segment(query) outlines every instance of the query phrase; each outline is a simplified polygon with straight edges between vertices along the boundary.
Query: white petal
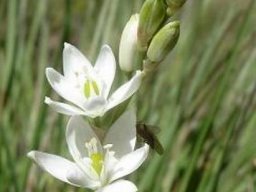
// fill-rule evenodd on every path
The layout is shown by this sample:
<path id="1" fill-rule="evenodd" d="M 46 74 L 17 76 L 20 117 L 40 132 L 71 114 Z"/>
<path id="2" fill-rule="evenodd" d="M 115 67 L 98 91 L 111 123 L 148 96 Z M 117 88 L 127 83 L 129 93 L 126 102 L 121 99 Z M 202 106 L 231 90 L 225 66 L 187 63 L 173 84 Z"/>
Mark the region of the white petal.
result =
<path id="1" fill-rule="evenodd" d="M 85 157 L 88 157 L 88 153 L 86 148 L 84 143 L 89 142 L 94 137 L 97 141 L 97 147 L 101 153 L 102 147 L 100 142 L 98 138 L 88 123 L 85 121 L 79 116 L 72 116 L 69 121 L 67 125 L 66 134 L 66 138 L 69 150 L 75 161 L 77 161 Z"/>
<path id="2" fill-rule="evenodd" d="M 77 183 L 73 183 L 66 178 L 67 174 L 70 170 L 77 171 L 78 171 L 76 164 L 66 159 L 59 156 L 54 155 L 37 151 L 32 151 L 27 154 L 27 156 L 30 158 L 44 170 L 52 175 L 58 179 L 67 183 L 71 184 L 75 186 L 79 186 L 81 185 Z M 77 174 L 81 174 L 80 172 Z"/>
<path id="3" fill-rule="evenodd" d="M 144 162 L 147 157 L 149 149 L 149 147 L 146 143 L 144 146 L 122 157 L 116 165 L 113 172 L 115 172 L 114 173 L 111 178 L 110 181 L 113 181 L 117 179 L 125 176 L 131 173 L 140 167 L 140 165 Z"/>
<path id="4" fill-rule="evenodd" d="M 65 77 L 73 79 L 75 75 L 76 72 L 85 73 L 85 74 L 92 70 L 92 68 L 91 64 L 83 54 L 76 48 L 70 44 L 66 43 L 64 43 L 63 58 L 63 65 L 64 75 Z"/>
<path id="5" fill-rule="evenodd" d="M 108 100 L 107 110 L 108 110 L 114 107 L 127 99 L 133 95 L 138 89 L 139 88 L 142 81 L 143 74 L 141 71 L 137 71 L 136 73 L 131 80 L 126 83 L 117 89 L 111 96 Z"/>
<path id="6" fill-rule="evenodd" d="M 131 182 L 126 180 L 119 180 L 117 181 L 112 183 L 108 185 L 103 188 L 96 191 L 97 192 L 135 192 L 137 191 L 137 187 Z"/>
<path id="7" fill-rule="evenodd" d="M 68 181 L 79 186 L 86 188 L 95 189 L 99 187 L 100 186 L 100 182 L 96 180 L 92 180 L 91 178 L 86 175 L 77 167 L 77 169 L 73 169 L 68 171 L 66 177 Z"/>
<path id="8" fill-rule="evenodd" d="M 94 96 L 96 97 L 89 98 L 84 105 L 84 107 L 89 113 L 90 111 L 90 115 L 89 116 L 93 118 L 97 116 L 102 116 L 104 114 L 105 110 L 105 109 L 107 102 L 105 98 L 100 96 Z"/>
<path id="9" fill-rule="evenodd" d="M 77 107 L 73 106 L 72 106 L 68 104 L 63 103 L 54 101 L 49 98 L 50 97 L 45 97 L 44 103 L 45 102 L 47 104 L 56 111 L 63 114 L 68 115 L 87 115 L 87 113 L 86 113 Z"/>
<path id="10" fill-rule="evenodd" d="M 104 45 L 102 48 L 100 53 L 97 59 L 94 69 L 98 76 L 102 78 L 103 82 L 105 83 L 105 87 L 103 91 L 104 92 L 103 95 L 106 99 L 108 95 L 111 88 L 111 86 L 115 76 L 116 67 L 116 63 L 114 55 L 111 49 L 108 45 Z"/>
<path id="11" fill-rule="evenodd" d="M 52 87 L 60 96 L 69 101 L 83 108 L 83 103 L 85 102 L 85 98 L 84 97 L 80 92 L 70 85 L 70 82 L 63 77 L 62 75 L 52 68 L 46 68 L 46 76 L 49 82 Z"/>
<path id="12" fill-rule="evenodd" d="M 113 146 L 110 151 L 115 151 L 117 159 L 133 151 L 135 146 L 136 138 L 136 115 L 134 110 L 129 110 L 122 114 L 116 122 L 112 125 L 107 134 L 104 141 L 104 145 L 107 144 L 113 144 Z"/>

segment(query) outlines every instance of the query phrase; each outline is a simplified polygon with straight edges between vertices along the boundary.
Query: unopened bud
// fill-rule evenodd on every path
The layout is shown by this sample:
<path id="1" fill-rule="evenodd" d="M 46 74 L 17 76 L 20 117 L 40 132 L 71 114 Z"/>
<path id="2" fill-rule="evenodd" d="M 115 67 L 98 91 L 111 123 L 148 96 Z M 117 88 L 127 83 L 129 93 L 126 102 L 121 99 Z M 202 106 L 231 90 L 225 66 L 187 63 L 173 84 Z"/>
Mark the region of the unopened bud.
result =
<path id="1" fill-rule="evenodd" d="M 153 38 L 148 49 L 147 54 L 148 59 L 152 62 L 157 63 L 161 62 L 166 56 L 174 47 L 176 44 L 179 37 L 180 28 L 180 24 L 179 21 L 175 21 L 167 24 L 161 29 L 160 30 Z"/>
<path id="2" fill-rule="evenodd" d="M 169 16 L 170 14 L 170 16 L 174 14 L 177 10 L 181 8 L 186 1 L 187 0 L 166 0 L 166 1 L 168 5 L 168 9 L 167 10 Z"/>
<path id="3" fill-rule="evenodd" d="M 166 7 L 162 0 L 146 0 L 143 5 L 140 12 L 139 24 L 138 33 L 138 39 L 139 47 L 142 49 L 146 49 L 148 44 L 149 40 L 151 40 L 153 36 L 156 32 L 162 23 L 166 13 Z"/>
<path id="4" fill-rule="evenodd" d="M 129 72 L 133 71 L 134 67 L 134 58 L 136 54 L 137 46 L 137 32 L 139 19 L 139 15 L 137 14 L 133 15 L 132 15 L 130 19 L 127 23 L 122 33 L 119 48 L 119 63 L 121 70 L 128 72 Z"/>

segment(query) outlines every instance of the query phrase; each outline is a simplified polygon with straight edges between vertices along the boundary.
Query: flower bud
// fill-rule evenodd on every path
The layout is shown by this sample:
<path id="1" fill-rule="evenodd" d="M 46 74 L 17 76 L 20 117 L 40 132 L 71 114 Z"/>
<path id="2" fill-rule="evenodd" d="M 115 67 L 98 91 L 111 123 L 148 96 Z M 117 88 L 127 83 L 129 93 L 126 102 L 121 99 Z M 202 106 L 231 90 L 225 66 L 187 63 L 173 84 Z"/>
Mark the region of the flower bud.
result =
<path id="1" fill-rule="evenodd" d="M 179 37 L 180 28 L 180 24 L 179 21 L 175 21 L 167 24 L 163 27 L 160 30 L 153 38 L 148 49 L 147 54 L 148 59 L 152 62 L 157 63 L 161 62 L 166 56 L 174 47 L 176 44 Z"/>
<path id="2" fill-rule="evenodd" d="M 156 32 L 162 23 L 165 17 L 166 9 L 166 7 L 162 0 L 146 0 L 143 5 L 140 12 L 139 24 L 138 33 L 138 40 L 139 46 L 142 50 L 143 49 L 147 48 L 148 43 Z"/>
<path id="3" fill-rule="evenodd" d="M 136 54 L 137 46 L 137 32 L 139 20 L 139 15 L 137 14 L 133 15 L 132 15 L 130 19 L 127 23 L 122 33 L 119 48 L 119 63 L 121 70 L 128 72 L 132 72 L 134 68 L 134 58 Z"/>
<path id="4" fill-rule="evenodd" d="M 172 15 L 179 9 L 181 8 L 186 1 L 187 0 L 166 0 L 166 2 L 168 5 L 168 11 L 167 9 L 168 15 L 172 16 L 170 15 Z"/>

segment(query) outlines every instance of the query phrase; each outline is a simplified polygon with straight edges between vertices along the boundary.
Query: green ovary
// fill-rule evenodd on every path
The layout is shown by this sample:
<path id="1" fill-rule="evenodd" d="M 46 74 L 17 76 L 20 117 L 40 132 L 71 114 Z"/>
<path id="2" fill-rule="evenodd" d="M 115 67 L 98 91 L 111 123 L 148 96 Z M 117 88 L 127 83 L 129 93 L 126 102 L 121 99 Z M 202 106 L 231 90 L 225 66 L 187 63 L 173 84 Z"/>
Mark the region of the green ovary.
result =
<path id="1" fill-rule="evenodd" d="M 84 84 L 84 94 L 86 98 L 89 98 L 90 94 L 90 82 L 87 80 Z"/>
<path id="2" fill-rule="evenodd" d="M 92 161 L 92 166 L 96 172 L 100 175 L 102 168 L 103 162 L 103 158 L 102 154 L 98 153 L 95 153 L 90 156 L 90 157 Z"/>
<path id="3" fill-rule="evenodd" d="M 99 89 L 97 85 L 96 81 L 92 81 L 91 84 L 92 82 L 92 86 L 96 95 L 99 95 Z"/>
<path id="4" fill-rule="evenodd" d="M 88 98 L 91 96 L 92 92 L 92 91 L 97 95 L 99 95 L 99 89 L 97 84 L 96 81 L 93 80 L 93 81 L 86 80 L 84 84 L 84 87 L 83 88 L 85 97 Z"/>

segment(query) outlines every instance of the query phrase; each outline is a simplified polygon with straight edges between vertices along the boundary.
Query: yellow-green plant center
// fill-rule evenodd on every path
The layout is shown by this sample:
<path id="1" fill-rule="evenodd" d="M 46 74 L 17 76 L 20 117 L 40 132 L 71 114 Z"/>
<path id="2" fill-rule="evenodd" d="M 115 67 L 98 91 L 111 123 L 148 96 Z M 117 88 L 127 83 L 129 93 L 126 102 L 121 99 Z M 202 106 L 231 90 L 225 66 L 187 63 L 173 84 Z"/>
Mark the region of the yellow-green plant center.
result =
<path id="1" fill-rule="evenodd" d="M 92 166 L 96 172 L 100 175 L 102 169 L 103 161 L 103 155 L 100 153 L 92 153 L 90 157 L 92 161 Z"/>
<path id="2" fill-rule="evenodd" d="M 96 82 L 97 81 L 91 80 L 86 80 L 84 84 L 84 94 L 86 98 L 89 98 L 92 94 L 93 93 L 97 95 L 99 95 L 99 88 Z"/>

